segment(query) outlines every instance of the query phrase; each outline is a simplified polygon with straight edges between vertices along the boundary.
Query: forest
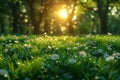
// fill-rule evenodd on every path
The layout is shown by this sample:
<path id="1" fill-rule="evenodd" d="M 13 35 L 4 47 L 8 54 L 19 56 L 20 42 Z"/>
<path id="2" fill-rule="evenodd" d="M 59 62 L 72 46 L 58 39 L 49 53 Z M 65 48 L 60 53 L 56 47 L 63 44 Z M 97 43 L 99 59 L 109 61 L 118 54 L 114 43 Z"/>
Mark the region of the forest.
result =
<path id="1" fill-rule="evenodd" d="M 90 33 L 97 34 L 105 34 L 109 33 L 116 34 L 120 34 L 120 24 L 119 26 L 120 18 L 120 0 L 0 0 L 0 34 L 45 34 L 43 33 L 50 34 L 86 34 Z"/>

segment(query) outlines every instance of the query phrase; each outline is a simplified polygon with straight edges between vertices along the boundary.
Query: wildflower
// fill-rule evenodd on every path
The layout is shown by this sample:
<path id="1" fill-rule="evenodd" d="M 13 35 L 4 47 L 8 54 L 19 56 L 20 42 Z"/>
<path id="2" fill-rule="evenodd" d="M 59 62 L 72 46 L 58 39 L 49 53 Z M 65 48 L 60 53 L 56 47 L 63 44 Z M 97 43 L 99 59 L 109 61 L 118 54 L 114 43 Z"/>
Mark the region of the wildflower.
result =
<path id="1" fill-rule="evenodd" d="M 0 59 L 1 60 L 2 60 L 1 56 Z"/>
<path id="2" fill-rule="evenodd" d="M 48 46 L 49 49 L 53 48 L 51 47 L 53 46 Z"/>
<path id="3" fill-rule="evenodd" d="M 67 38 L 68 37 L 64 37 L 63 40 L 65 41 Z"/>
<path id="4" fill-rule="evenodd" d="M 5 69 L 0 69 L 0 75 L 7 77 L 8 73 L 9 72 Z"/>
<path id="5" fill-rule="evenodd" d="M 77 50 L 79 48 L 77 47 L 73 47 L 74 50 Z"/>
<path id="6" fill-rule="evenodd" d="M 69 48 L 68 46 L 67 50 L 71 50 L 70 46 Z"/>
<path id="7" fill-rule="evenodd" d="M 85 51 L 80 51 L 79 54 L 81 57 L 86 57 L 87 55 Z"/>
<path id="8" fill-rule="evenodd" d="M 118 53 L 113 53 L 113 55 L 116 59 L 120 59 L 120 53 L 116 52 Z"/>
<path id="9" fill-rule="evenodd" d="M 31 60 L 32 59 L 35 57 L 31 56 Z"/>
<path id="10" fill-rule="evenodd" d="M 53 40 L 57 41 L 59 39 L 56 38 Z"/>
<path id="11" fill-rule="evenodd" d="M 98 53 L 102 53 L 104 51 L 102 49 L 98 49 Z"/>
<path id="12" fill-rule="evenodd" d="M 60 49 L 56 47 L 55 49 L 57 50 Z"/>
<path id="13" fill-rule="evenodd" d="M 94 46 L 92 47 L 95 49 L 98 47 Z"/>
<path id="14" fill-rule="evenodd" d="M 108 45 L 107 48 L 108 50 L 112 50 L 112 47 L 111 49 L 112 45 Z"/>
<path id="15" fill-rule="evenodd" d="M 7 41 L 11 43 L 12 41 L 11 40 Z"/>
<path id="16" fill-rule="evenodd" d="M 95 76 L 95 80 L 104 80 L 106 79 L 102 76 Z"/>
<path id="17" fill-rule="evenodd" d="M 23 80 L 31 80 L 31 79 L 27 77 Z"/>
<path id="18" fill-rule="evenodd" d="M 6 49 L 3 49 L 5 50 L 2 52 L 6 53 L 10 50 Z"/>
<path id="19" fill-rule="evenodd" d="M 80 44 L 81 43 L 77 42 L 76 45 L 79 46 Z"/>
<path id="20" fill-rule="evenodd" d="M 73 64 L 77 62 L 76 59 L 72 58 L 71 58 L 67 61 L 72 64 Z"/>
<path id="21" fill-rule="evenodd" d="M 18 43 L 20 42 L 16 40 L 16 41 L 13 42 Z"/>
<path id="22" fill-rule="evenodd" d="M 108 57 L 109 55 L 106 51 L 103 55 L 104 58 Z"/>
<path id="23" fill-rule="evenodd" d="M 88 34 L 87 37 L 88 38 L 92 36 L 91 34 Z"/>
<path id="24" fill-rule="evenodd" d="M 114 60 L 114 56 L 108 56 L 108 58 L 107 56 L 105 60 L 109 62 Z"/>
<path id="25" fill-rule="evenodd" d="M 31 48 L 31 45 L 29 44 L 25 44 L 23 45 L 27 48 Z"/>
<path id="26" fill-rule="evenodd" d="M 85 50 L 88 50 L 88 47 L 86 45 Z"/>
<path id="27" fill-rule="evenodd" d="M 9 47 L 13 44 L 11 43 L 7 44 L 4 45 L 7 47 Z"/>
<path id="28" fill-rule="evenodd" d="M 113 35 L 112 34 L 108 32 L 107 34 L 109 35 Z"/>
<path id="29" fill-rule="evenodd" d="M 50 56 L 52 60 L 56 60 L 59 59 L 59 55 L 57 54 L 51 54 L 51 56 Z"/>
<path id="30" fill-rule="evenodd" d="M 22 63 L 18 62 L 16 63 L 19 65 Z"/>

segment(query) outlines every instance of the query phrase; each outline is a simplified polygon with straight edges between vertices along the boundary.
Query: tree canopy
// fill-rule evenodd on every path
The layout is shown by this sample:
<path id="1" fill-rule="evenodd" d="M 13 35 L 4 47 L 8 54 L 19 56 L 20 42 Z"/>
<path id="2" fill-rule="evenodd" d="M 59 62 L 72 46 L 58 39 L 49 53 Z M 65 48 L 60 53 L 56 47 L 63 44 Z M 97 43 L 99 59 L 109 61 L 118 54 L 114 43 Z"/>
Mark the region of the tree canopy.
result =
<path id="1" fill-rule="evenodd" d="M 74 34 L 95 33 L 106 34 L 109 32 L 115 34 L 120 34 L 120 31 L 118 30 L 120 27 L 119 25 L 120 19 L 119 20 L 120 14 L 120 0 L 0 0 L 0 34 L 44 34 L 44 33 L 49 34 Z"/>

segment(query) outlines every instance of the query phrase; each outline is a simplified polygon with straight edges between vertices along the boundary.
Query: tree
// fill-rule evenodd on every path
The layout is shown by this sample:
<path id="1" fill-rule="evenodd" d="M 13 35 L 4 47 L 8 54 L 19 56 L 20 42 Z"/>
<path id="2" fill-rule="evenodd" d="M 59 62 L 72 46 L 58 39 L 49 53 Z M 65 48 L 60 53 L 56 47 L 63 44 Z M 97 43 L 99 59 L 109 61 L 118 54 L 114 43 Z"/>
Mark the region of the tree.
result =
<path id="1" fill-rule="evenodd" d="M 98 13 L 101 25 L 101 32 L 102 34 L 106 34 L 108 29 L 107 23 L 108 15 L 107 16 L 108 12 L 108 9 L 110 2 L 109 0 L 97 0 L 95 1 L 97 4 Z"/>
<path id="2" fill-rule="evenodd" d="M 6 9 L 8 8 L 8 7 L 5 0 L 0 0 L 0 27 L 1 33 L 5 33 L 4 27 L 5 28 L 4 20 L 4 16 L 7 14 L 8 14 Z"/>
<path id="3" fill-rule="evenodd" d="M 30 18 L 31 22 L 34 27 L 34 34 L 38 34 L 39 32 L 39 22 L 41 22 L 41 20 L 40 16 L 38 21 L 36 21 L 35 10 L 34 8 L 35 0 L 26 0 L 26 1 L 28 4 L 30 12 Z"/>
<path id="4" fill-rule="evenodd" d="M 66 0 L 65 4 L 67 5 L 68 17 L 67 21 L 68 25 L 68 30 L 69 34 L 74 34 L 74 28 L 73 27 L 74 23 L 73 18 L 75 14 L 75 9 L 77 5 L 76 1 L 78 0 Z"/>
<path id="5" fill-rule="evenodd" d="M 108 16 L 109 18 L 108 14 L 109 10 L 108 9 L 111 5 L 112 4 L 119 1 L 120 0 L 85 0 L 85 2 L 83 1 L 79 1 L 80 5 L 81 5 L 85 8 L 87 9 L 85 10 L 88 10 L 97 14 L 99 16 L 95 18 L 99 18 L 100 24 L 100 33 L 102 34 L 106 34 L 108 31 Z"/>
<path id="6" fill-rule="evenodd" d="M 108 31 L 108 14 L 109 10 L 108 9 L 111 3 L 118 2 L 120 0 L 93 0 L 96 2 L 98 11 L 97 10 L 98 13 L 101 25 L 101 32 L 102 34 L 106 34 Z"/>
<path id="7" fill-rule="evenodd" d="M 18 13 L 19 9 L 18 11 L 19 7 L 19 0 L 7 0 L 7 2 L 11 11 L 11 12 L 13 19 L 12 26 L 13 28 L 12 33 L 15 34 L 13 33 L 18 33 Z"/>
<path id="8" fill-rule="evenodd" d="M 1 33 L 2 33 L 6 32 L 4 30 L 4 23 L 3 18 L 4 17 L 0 16 L 0 21 Z"/>

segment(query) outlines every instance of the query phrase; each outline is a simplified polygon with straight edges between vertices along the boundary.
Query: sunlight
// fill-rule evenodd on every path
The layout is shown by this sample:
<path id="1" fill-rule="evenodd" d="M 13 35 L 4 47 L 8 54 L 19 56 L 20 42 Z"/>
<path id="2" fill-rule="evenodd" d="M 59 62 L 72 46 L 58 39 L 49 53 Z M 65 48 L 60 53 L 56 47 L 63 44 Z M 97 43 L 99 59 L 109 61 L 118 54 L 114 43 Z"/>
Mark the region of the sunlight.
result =
<path id="1" fill-rule="evenodd" d="M 66 31 L 66 28 L 65 27 L 61 27 L 61 31 L 64 32 Z"/>
<path id="2" fill-rule="evenodd" d="M 60 10 L 59 9 L 58 15 L 62 18 L 66 18 L 64 19 L 68 18 L 68 14 L 66 9 L 64 8 Z"/>
<path id="3" fill-rule="evenodd" d="M 25 17 L 24 22 L 27 23 L 28 21 L 27 17 L 26 19 Z"/>
<path id="4" fill-rule="evenodd" d="M 73 17 L 73 21 L 77 19 L 77 16 L 75 14 Z"/>

